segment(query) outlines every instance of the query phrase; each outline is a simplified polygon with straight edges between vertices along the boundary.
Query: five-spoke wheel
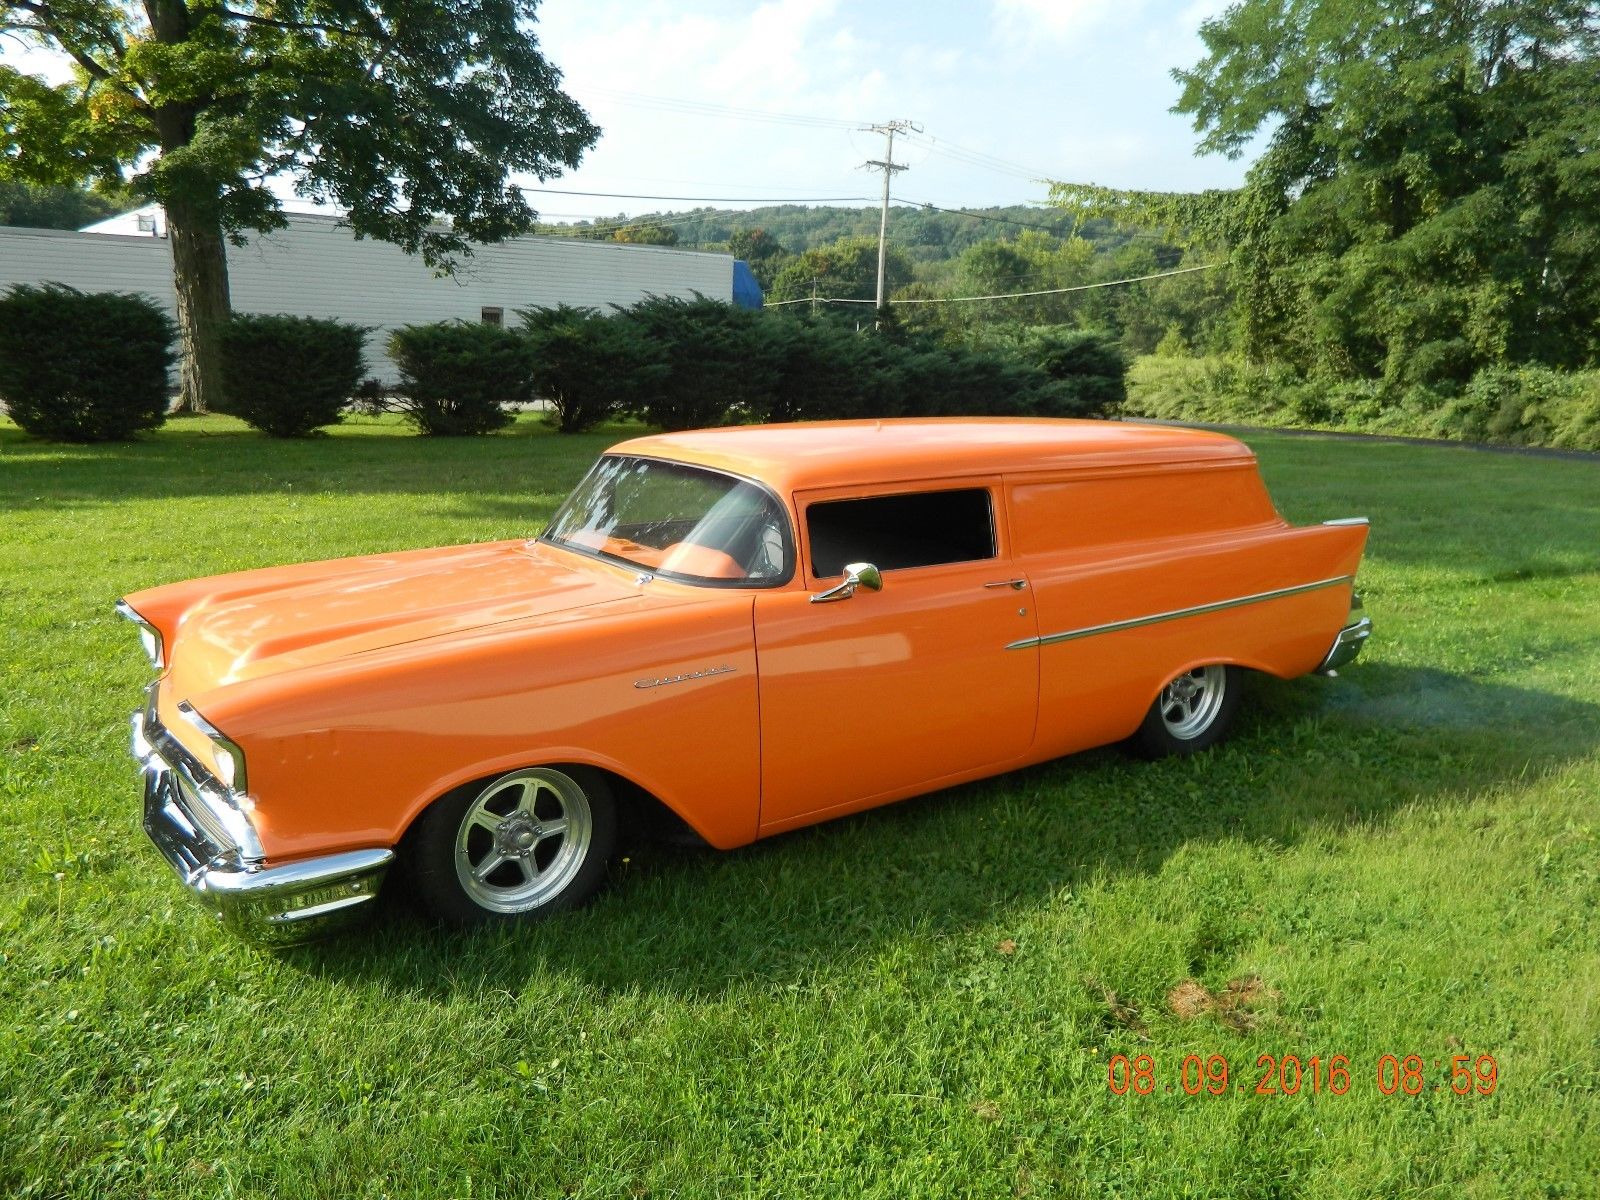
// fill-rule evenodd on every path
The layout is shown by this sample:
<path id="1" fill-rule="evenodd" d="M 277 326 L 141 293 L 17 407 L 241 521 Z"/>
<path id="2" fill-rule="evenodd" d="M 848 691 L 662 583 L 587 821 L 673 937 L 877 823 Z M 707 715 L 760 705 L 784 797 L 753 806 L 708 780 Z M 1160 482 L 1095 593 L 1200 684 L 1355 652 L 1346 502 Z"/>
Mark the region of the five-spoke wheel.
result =
<path id="1" fill-rule="evenodd" d="M 1241 673 L 1238 668 L 1222 665 L 1205 665 L 1179 674 L 1163 687 L 1133 739 L 1134 748 L 1148 758 L 1195 753 L 1218 743 L 1226 736 L 1239 704 Z"/>
<path id="2" fill-rule="evenodd" d="M 602 775 L 579 768 L 532 767 L 514 771 L 444 796 L 419 818 L 408 845 L 411 877 L 418 897 L 437 916 L 460 923 L 476 923 L 503 918 L 524 918 L 575 907 L 600 885 L 615 838 L 615 805 Z"/>

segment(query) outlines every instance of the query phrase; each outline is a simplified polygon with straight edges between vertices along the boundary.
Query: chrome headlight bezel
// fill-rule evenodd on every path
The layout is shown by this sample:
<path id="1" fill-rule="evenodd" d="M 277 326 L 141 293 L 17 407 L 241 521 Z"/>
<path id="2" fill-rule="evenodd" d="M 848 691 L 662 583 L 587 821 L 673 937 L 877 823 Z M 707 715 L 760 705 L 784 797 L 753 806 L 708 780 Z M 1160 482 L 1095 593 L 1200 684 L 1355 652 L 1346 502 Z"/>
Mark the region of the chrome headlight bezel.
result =
<path id="1" fill-rule="evenodd" d="M 245 757 L 241 748 L 202 716 L 189 701 L 185 700 L 177 705 L 179 713 L 212 742 L 215 775 L 225 788 L 236 796 L 244 796 L 247 791 L 247 775 Z"/>
<path id="2" fill-rule="evenodd" d="M 144 618 L 125 601 L 119 600 L 114 607 L 117 614 L 138 626 L 141 644 L 154 667 L 158 670 L 164 670 L 166 665 L 164 641 L 160 630 Z"/>

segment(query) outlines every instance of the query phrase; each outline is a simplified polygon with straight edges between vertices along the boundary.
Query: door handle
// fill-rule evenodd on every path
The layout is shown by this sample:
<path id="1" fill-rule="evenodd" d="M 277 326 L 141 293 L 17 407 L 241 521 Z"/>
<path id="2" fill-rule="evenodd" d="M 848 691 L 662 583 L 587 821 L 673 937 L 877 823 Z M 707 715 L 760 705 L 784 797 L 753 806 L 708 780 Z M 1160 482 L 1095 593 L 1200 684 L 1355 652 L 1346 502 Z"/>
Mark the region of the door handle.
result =
<path id="1" fill-rule="evenodd" d="M 1026 578 L 1018 578 L 1003 581 L 988 582 L 983 585 L 985 589 L 1008 588 L 1019 591 L 1028 587 Z"/>

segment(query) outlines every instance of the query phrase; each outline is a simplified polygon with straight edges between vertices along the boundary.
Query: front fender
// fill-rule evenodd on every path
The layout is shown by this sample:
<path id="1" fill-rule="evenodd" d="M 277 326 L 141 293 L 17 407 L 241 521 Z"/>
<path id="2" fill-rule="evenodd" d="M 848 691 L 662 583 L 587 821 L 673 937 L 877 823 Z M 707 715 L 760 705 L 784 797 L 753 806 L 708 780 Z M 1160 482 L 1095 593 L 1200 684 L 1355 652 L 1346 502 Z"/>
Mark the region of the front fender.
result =
<path id="1" fill-rule="evenodd" d="M 749 593 L 726 592 L 624 612 L 606 613 L 534 628 L 498 628 L 361 655 L 323 666 L 230 684 L 193 699 L 209 720 L 244 748 L 258 834 L 269 861 L 396 843 L 417 814 L 438 796 L 471 780 L 538 763 L 569 762 L 601 767 L 637 784 L 669 806 L 713 846 L 733 847 L 755 839 L 759 807 L 759 737 L 756 665 Z"/>

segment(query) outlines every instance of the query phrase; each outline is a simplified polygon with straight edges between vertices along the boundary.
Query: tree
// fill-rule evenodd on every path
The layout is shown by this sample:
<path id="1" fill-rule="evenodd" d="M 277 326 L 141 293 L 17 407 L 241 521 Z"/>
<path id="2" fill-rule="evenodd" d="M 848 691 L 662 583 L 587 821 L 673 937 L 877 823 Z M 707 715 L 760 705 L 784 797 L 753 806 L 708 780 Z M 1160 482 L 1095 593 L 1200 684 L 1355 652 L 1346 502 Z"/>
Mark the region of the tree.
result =
<path id="1" fill-rule="evenodd" d="M 625 243 L 671 246 L 676 245 L 679 239 L 678 232 L 673 227 L 653 222 L 632 224 L 616 229 L 612 235 L 614 241 Z"/>
<path id="2" fill-rule="evenodd" d="M 770 301 L 803 299 L 813 295 L 813 280 L 818 296 L 870 300 L 875 296 L 878 246 L 876 237 L 843 237 L 830 244 L 805 251 L 791 259 L 777 274 L 771 288 Z M 887 287 L 890 292 L 910 281 L 912 268 L 904 256 L 892 243 L 888 248 L 886 267 Z"/>
<path id="3" fill-rule="evenodd" d="M 1488 364 L 1531 361 L 1566 367 L 1594 362 L 1600 351 L 1600 131 L 1600 5 L 1572 0 L 1243 0 L 1201 27 L 1208 55 L 1190 70 L 1174 72 L 1184 87 L 1178 110 L 1192 115 L 1204 150 L 1238 156 L 1266 129 L 1270 139 L 1242 190 L 1201 220 L 1229 241 L 1244 347 L 1255 357 L 1286 361 L 1309 373 L 1454 387 Z"/>
<path id="4" fill-rule="evenodd" d="M 33 185 L 0 178 L 0 225 L 75 230 L 133 206 L 133 202 L 128 196 L 112 191 L 94 191 L 71 187 Z"/>
<path id="5" fill-rule="evenodd" d="M 497 241 L 530 228 L 536 214 L 508 177 L 515 170 L 546 179 L 575 164 L 600 132 L 559 86 L 560 74 L 540 53 L 532 28 L 538 0 L 142 0 L 0 0 L 0 33 L 18 34 L 71 56 L 76 75 L 59 86 L 0 66 L 0 175 L 42 185 L 130 178 L 134 190 L 166 208 L 185 358 L 181 377 L 187 405 L 203 408 L 217 397 L 218 333 L 230 310 L 224 239 L 285 224 L 270 179 L 288 176 L 301 197 L 344 207 L 355 236 L 386 239 L 444 269 L 476 243 Z"/>
<path id="6" fill-rule="evenodd" d="M 732 233 L 728 240 L 729 252 L 737 259 L 745 261 L 764 290 L 771 290 L 778 271 L 792 256 L 778 240 L 760 226 L 739 230 Z"/>

